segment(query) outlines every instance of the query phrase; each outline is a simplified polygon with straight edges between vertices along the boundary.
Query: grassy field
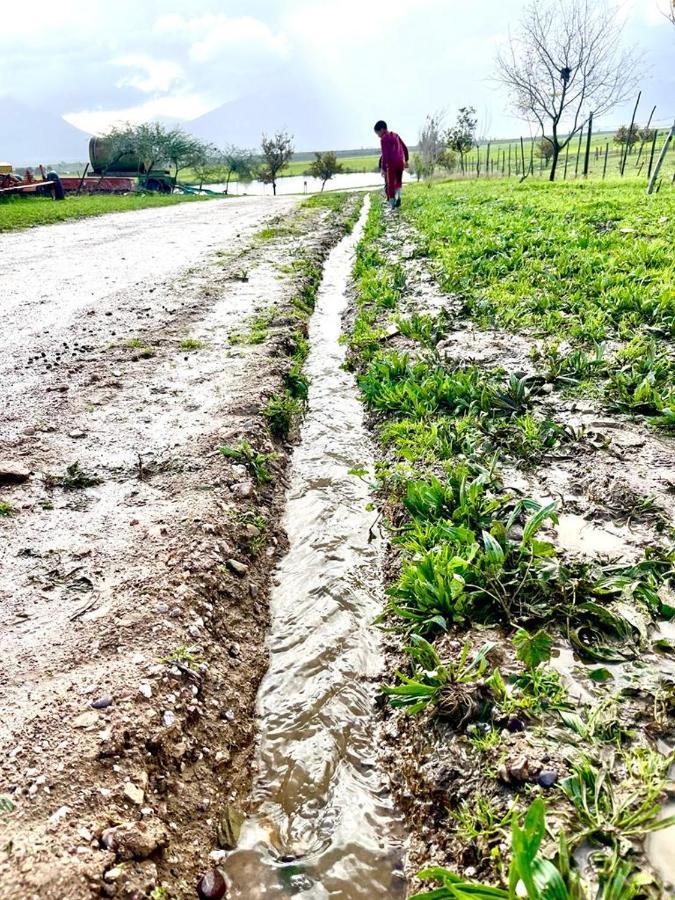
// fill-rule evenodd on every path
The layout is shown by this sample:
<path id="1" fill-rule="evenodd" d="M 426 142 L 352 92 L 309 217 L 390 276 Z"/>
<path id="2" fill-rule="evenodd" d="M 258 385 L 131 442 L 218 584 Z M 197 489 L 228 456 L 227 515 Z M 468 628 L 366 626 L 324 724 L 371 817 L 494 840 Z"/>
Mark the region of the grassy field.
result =
<path id="1" fill-rule="evenodd" d="M 338 161 L 343 167 L 345 173 L 356 173 L 371 172 L 377 169 L 379 159 L 378 155 L 339 158 Z M 292 160 L 283 171 L 283 176 L 301 175 L 306 172 L 311 164 L 311 160 Z"/>
<path id="2" fill-rule="evenodd" d="M 380 449 L 375 488 L 391 540 L 388 602 L 381 624 L 399 637 L 400 652 L 382 689 L 389 702 L 387 733 L 396 794 L 412 832 L 411 857 L 442 897 L 465 896 L 461 887 L 482 878 L 466 895 L 512 898 L 506 885 L 529 881 L 528 898 L 552 896 L 568 899 L 662 897 L 658 873 L 645 853 L 646 837 L 669 823 L 658 818 L 674 754 L 656 747 L 675 728 L 675 685 L 668 656 L 675 648 L 662 629 L 675 615 L 670 594 L 675 580 L 675 542 L 671 474 L 675 469 L 675 357 L 675 262 L 672 251 L 675 193 L 669 188 L 648 199 L 642 183 L 558 183 L 455 182 L 407 188 L 401 217 L 374 200 L 356 258 L 357 315 L 349 338 L 349 355 Z M 586 866 L 580 871 L 572 854 L 583 847 Z"/>
<path id="3" fill-rule="evenodd" d="M 549 164 L 538 155 L 537 140 L 524 139 L 521 151 L 520 140 L 498 141 L 490 144 L 489 158 L 487 144 L 483 144 L 466 156 L 465 169 L 475 172 L 479 164 L 481 173 L 486 174 L 488 162 L 491 174 L 522 174 L 524 157 L 525 171 L 531 171 L 534 177 L 548 177 Z M 592 137 L 589 160 L 589 175 L 596 178 L 603 176 L 604 171 L 608 178 L 619 174 L 624 150 L 622 146 L 613 142 L 613 133 L 598 133 Z M 582 176 L 587 139 L 582 137 L 581 146 L 577 135 L 560 155 L 557 178 L 570 180 Z M 642 147 L 640 141 L 631 147 L 625 162 L 625 176 L 633 176 L 639 174 L 646 179 L 651 151 L 651 143 L 645 143 Z M 671 143 L 664 169 L 664 176 L 669 180 L 675 170 L 675 148 Z M 657 158 L 666 133 L 661 128 L 657 137 L 654 159 Z M 607 149 L 607 162 L 605 168 L 605 153 Z"/>
<path id="4" fill-rule="evenodd" d="M 0 200 L 0 232 L 4 232 L 57 222 L 94 216 L 110 213 L 173 205 L 177 203 L 201 201 L 209 198 L 192 196 L 147 194 L 118 196 L 110 195 L 67 197 L 62 201 L 36 197 L 24 198 L 9 198 Z"/>

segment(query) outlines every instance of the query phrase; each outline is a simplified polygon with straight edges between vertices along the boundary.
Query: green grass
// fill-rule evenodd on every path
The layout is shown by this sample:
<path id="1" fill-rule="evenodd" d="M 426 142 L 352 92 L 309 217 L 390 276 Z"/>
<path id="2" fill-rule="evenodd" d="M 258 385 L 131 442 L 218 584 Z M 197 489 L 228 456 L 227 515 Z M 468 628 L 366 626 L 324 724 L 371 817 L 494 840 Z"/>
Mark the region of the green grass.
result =
<path id="1" fill-rule="evenodd" d="M 406 192 L 405 216 L 421 232 L 417 253 L 428 258 L 436 269 L 441 288 L 461 300 L 463 314 L 482 327 L 496 327 L 551 339 L 538 358 L 543 374 L 558 384 L 602 381 L 606 401 L 611 407 L 652 417 L 656 425 L 675 428 L 675 358 L 668 344 L 675 335 L 675 257 L 672 252 L 672 223 L 675 216 L 675 192 L 670 188 L 646 198 L 643 185 L 633 181 L 566 185 L 537 182 L 522 185 L 497 181 L 449 183 L 430 188 L 414 186 Z M 602 349 L 605 341 L 620 342 L 621 348 L 611 356 Z M 560 338 L 573 346 L 564 354 L 559 349 Z"/>
<path id="2" fill-rule="evenodd" d="M 8 517 L 12 515 L 14 510 L 12 505 L 8 502 L 4 501 L 0 501 L 0 517 Z"/>
<path id="3" fill-rule="evenodd" d="M 207 345 L 202 340 L 194 338 L 186 338 L 181 341 L 179 346 L 181 351 L 188 352 L 196 351 L 205 348 Z"/>
<path id="4" fill-rule="evenodd" d="M 379 158 L 379 155 L 373 154 L 373 155 L 349 157 L 338 157 L 338 163 L 343 166 L 344 173 L 356 173 L 373 172 L 377 170 Z M 282 170 L 282 176 L 292 176 L 302 175 L 309 171 L 312 160 L 293 160 Z"/>
<path id="5" fill-rule="evenodd" d="M 406 252 L 414 239 L 413 262 L 402 259 L 396 222 L 374 199 L 354 265 L 356 317 L 346 339 L 364 404 L 382 448 L 375 485 L 397 564 L 390 580 L 380 626 L 399 634 L 408 658 L 381 689 L 393 707 L 418 717 L 417 729 L 430 728 L 439 758 L 464 743 L 478 759 L 485 804 L 461 809 L 443 825 L 457 841 L 474 844 L 479 872 L 510 886 L 508 890 L 470 883 L 449 871 L 432 868 L 425 877 L 442 886 L 420 898 L 514 897 L 516 874 L 532 900 L 553 896 L 582 900 L 596 896 L 593 887 L 581 878 L 567 852 L 585 837 L 593 849 L 590 860 L 603 900 L 640 896 L 640 877 L 633 859 L 622 860 L 627 841 L 641 842 L 656 827 L 670 759 L 647 749 L 646 729 L 660 729 L 656 696 L 637 712 L 615 687 L 609 665 L 626 662 L 632 672 L 649 670 L 644 637 L 657 622 L 674 617 L 664 590 L 675 580 L 675 547 L 655 539 L 632 564 L 568 557 L 553 537 L 559 506 L 506 487 L 513 472 L 546 465 L 553 454 L 573 455 L 584 434 L 556 419 L 557 392 L 593 390 L 611 408 L 666 425 L 675 405 L 675 366 L 669 341 L 675 332 L 675 272 L 670 237 L 675 197 L 669 190 L 648 199 L 637 183 L 556 185 L 492 181 L 412 187 L 405 192 Z M 451 362 L 435 345 L 458 325 L 469 320 L 482 327 L 522 333 L 532 340 L 535 375 Z M 515 747 L 509 735 L 513 721 L 528 748 L 537 747 L 564 761 L 564 775 L 546 797 L 562 837 L 558 850 L 543 841 L 543 804 L 520 825 L 517 811 L 503 818 L 505 792 L 519 804 L 538 789 L 510 777 Z M 573 701 L 551 659 L 554 642 L 570 647 L 592 686 L 594 704 Z M 415 256 L 432 272 L 453 303 L 437 316 L 415 311 Z M 422 791 L 419 812 L 429 797 L 422 778 L 405 775 L 404 788 Z M 494 845 L 510 822 L 513 826 L 511 849 Z M 484 649 L 486 627 L 498 653 Z M 445 722 L 447 746 L 434 721 Z M 389 325 L 399 328 L 391 350 Z M 543 893 L 544 878 L 555 892 Z"/>
<path id="6" fill-rule="evenodd" d="M 21 198 L 13 197 L 0 200 L 0 232 L 10 231 L 75 219 L 103 215 L 108 213 L 130 211 L 148 208 L 171 206 L 180 203 L 201 201 L 210 198 L 198 196 L 143 194 L 122 196 L 110 195 L 88 196 L 68 196 L 62 201 L 55 201 L 47 198 L 31 197 Z"/>

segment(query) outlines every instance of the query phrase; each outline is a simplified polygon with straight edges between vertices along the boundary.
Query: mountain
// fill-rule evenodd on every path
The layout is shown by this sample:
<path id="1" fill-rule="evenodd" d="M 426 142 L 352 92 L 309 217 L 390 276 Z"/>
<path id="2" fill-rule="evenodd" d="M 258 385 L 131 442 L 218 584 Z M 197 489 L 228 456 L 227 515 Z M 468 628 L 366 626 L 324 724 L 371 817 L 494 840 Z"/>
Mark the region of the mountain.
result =
<path id="1" fill-rule="evenodd" d="M 327 150 L 345 146 L 350 142 L 350 135 L 345 133 L 345 124 L 351 121 L 346 110 L 338 108 L 334 103 L 327 103 L 326 98 L 306 85 L 299 91 L 289 87 L 265 91 L 227 103 L 185 124 L 185 128 L 202 139 L 222 146 L 229 143 L 244 147 L 255 148 L 259 147 L 262 131 L 271 134 L 280 128 L 294 135 L 294 142 L 296 151 Z"/>
<path id="2" fill-rule="evenodd" d="M 8 97 L 1 97 L 0 102 L 0 159 L 12 163 L 15 167 L 34 166 L 40 163 L 54 163 L 58 161 L 81 161 L 88 159 L 88 145 L 89 135 L 69 124 L 58 115 L 44 110 L 34 109 Z"/>

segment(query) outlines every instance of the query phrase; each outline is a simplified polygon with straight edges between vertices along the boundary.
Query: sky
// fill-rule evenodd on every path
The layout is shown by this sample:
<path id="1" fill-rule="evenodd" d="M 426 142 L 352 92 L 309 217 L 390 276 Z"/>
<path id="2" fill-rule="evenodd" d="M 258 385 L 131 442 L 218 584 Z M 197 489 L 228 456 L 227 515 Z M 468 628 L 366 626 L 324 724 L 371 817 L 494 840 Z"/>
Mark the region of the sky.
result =
<path id="1" fill-rule="evenodd" d="M 506 96 L 493 79 L 495 54 L 525 6 L 517 0 L 384 0 L 142 0 L 61 0 L 57 3 L 32 0 L 28 12 L 4 14 L 0 31 L 0 111 L 4 96 L 33 107 L 52 110 L 80 129 L 99 133 L 117 122 L 161 119 L 187 121 L 222 105 L 288 84 L 303 103 L 303 85 L 311 89 L 306 102 L 306 117 L 316 115 L 315 103 L 335 112 L 345 147 L 373 146 L 372 123 L 382 117 L 412 142 L 426 114 L 444 110 L 450 121 L 460 105 L 475 105 L 479 114 L 479 131 L 486 137 L 508 137 L 528 132 L 509 110 Z M 643 109 L 657 104 L 657 121 L 675 118 L 675 29 L 659 11 L 668 0 L 620 0 L 619 16 L 625 20 L 625 41 L 637 44 L 644 54 Z M 601 125 L 610 127 L 631 117 L 626 107 L 607 116 Z"/>

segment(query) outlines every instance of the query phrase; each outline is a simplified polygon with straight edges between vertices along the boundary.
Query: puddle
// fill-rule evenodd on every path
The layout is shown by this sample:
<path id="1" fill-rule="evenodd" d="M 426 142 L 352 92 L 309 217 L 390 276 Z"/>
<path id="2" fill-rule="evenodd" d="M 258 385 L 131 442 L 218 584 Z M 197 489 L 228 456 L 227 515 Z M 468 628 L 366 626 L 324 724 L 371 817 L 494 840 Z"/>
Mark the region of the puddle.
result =
<path id="1" fill-rule="evenodd" d="M 347 473 L 351 467 L 365 468 L 373 461 L 352 376 L 340 369 L 345 355 L 338 341 L 353 252 L 367 212 L 364 208 L 358 227 L 333 250 L 327 261 L 310 332 L 311 350 L 306 369 L 311 378 L 310 407 L 302 429 L 302 439 L 294 454 L 284 522 L 291 548 L 277 569 L 272 604 L 270 666 L 259 693 L 258 710 L 261 739 L 253 804 L 256 813 L 245 822 L 237 850 L 229 855 L 224 868 L 232 882 L 231 898 L 297 897 L 317 899 L 404 898 L 402 829 L 376 765 L 374 698 L 381 662 L 378 633 L 370 623 L 381 607 L 381 540 L 368 541 L 374 514 L 365 510 L 370 497 L 366 484 Z"/>
<path id="2" fill-rule="evenodd" d="M 648 859 L 655 870 L 663 880 L 669 896 L 675 895 L 675 824 L 649 835 L 645 847 Z M 661 818 L 667 818 L 675 815 L 675 800 L 671 793 L 671 799 L 664 806 L 661 813 Z M 675 781 L 675 765 L 670 771 L 670 780 Z"/>
<path id="3" fill-rule="evenodd" d="M 632 536 L 628 528 L 609 525 L 603 526 L 596 525 L 579 515 L 573 514 L 561 514 L 556 530 L 557 542 L 563 550 L 592 558 L 600 555 L 604 556 L 630 558 L 636 556 L 637 548 L 631 546 Z"/>

